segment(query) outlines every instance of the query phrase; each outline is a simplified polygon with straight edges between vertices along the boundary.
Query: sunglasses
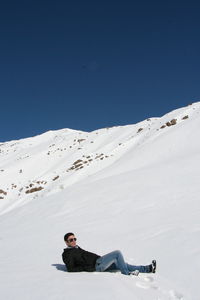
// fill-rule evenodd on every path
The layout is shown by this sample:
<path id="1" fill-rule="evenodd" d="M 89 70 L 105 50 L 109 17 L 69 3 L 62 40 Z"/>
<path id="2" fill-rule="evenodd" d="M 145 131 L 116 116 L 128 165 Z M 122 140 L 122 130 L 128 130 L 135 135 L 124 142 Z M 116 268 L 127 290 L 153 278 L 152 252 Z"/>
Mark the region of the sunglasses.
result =
<path id="1" fill-rule="evenodd" d="M 70 243 L 77 240 L 77 238 L 71 238 L 67 240 L 69 241 L 67 242 L 71 242 Z"/>

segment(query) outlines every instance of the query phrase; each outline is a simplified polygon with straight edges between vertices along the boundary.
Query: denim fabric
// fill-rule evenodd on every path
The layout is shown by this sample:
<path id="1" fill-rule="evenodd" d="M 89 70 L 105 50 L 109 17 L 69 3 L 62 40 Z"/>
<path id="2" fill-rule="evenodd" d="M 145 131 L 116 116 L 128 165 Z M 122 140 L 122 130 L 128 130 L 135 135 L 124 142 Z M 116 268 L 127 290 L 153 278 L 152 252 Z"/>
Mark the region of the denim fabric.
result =
<path id="1" fill-rule="evenodd" d="M 142 273 L 150 273 L 151 271 L 151 265 L 143 266 L 136 266 L 128 264 L 125 262 L 123 256 L 121 252 L 117 250 L 114 251 L 109 253 L 97 259 L 95 267 L 96 271 L 100 272 L 109 271 L 120 270 L 122 274 L 127 275 L 131 274 L 129 273 L 136 270 L 137 270 Z"/>

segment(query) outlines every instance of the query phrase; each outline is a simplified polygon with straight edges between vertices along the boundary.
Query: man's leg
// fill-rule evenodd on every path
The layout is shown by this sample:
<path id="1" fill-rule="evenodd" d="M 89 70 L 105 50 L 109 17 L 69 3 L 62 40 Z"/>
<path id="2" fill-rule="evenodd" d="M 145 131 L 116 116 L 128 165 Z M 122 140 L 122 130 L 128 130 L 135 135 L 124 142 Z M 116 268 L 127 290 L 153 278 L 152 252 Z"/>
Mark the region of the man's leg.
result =
<path id="1" fill-rule="evenodd" d="M 105 271 L 114 263 L 119 270 L 120 270 L 122 274 L 129 275 L 130 271 L 128 269 L 127 265 L 124 260 L 122 253 L 120 251 L 116 250 L 101 257 L 97 259 L 96 264 L 96 271 L 100 271 L 101 272 Z"/>
<path id="2" fill-rule="evenodd" d="M 152 271 L 152 265 L 142 266 L 136 266 L 128 264 L 127 263 L 127 267 L 129 271 L 129 272 L 133 272 L 133 271 L 137 270 L 141 273 L 151 273 Z"/>

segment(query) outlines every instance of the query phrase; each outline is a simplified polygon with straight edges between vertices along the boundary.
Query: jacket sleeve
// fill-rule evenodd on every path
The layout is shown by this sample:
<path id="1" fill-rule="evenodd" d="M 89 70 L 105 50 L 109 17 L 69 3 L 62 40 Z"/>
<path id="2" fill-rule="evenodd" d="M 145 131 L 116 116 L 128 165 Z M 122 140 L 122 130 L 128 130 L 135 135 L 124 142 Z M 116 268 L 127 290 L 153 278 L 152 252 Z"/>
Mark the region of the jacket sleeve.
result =
<path id="1" fill-rule="evenodd" d="M 79 266 L 75 265 L 74 258 L 73 256 L 68 256 L 63 253 L 62 255 L 63 261 L 66 265 L 68 272 L 79 272 L 84 271 L 84 269 L 80 264 Z"/>

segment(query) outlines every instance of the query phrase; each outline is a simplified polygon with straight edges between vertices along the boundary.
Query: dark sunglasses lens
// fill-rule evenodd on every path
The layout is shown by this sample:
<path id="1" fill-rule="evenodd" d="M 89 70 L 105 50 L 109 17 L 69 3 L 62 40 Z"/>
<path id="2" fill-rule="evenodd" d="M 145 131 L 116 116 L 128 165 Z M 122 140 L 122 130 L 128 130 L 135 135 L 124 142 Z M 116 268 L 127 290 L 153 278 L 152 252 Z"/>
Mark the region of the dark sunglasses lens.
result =
<path id="1" fill-rule="evenodd" d="M 70 243 L 77 240 L 76 238 L 72 238 L 68 240 Z"/>

